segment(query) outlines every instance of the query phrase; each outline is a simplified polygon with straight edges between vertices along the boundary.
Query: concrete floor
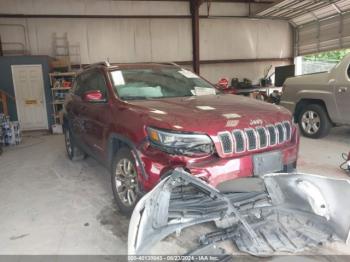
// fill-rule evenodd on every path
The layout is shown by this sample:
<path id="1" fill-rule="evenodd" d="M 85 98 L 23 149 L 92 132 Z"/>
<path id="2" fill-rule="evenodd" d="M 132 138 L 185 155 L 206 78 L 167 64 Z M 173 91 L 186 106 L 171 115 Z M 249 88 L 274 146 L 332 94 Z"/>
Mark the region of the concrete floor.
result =
<path id="1" fill-rule="evenodd" d="M 24 137 L 22 145 L 6 149 L 0 160 L 0 254 L 93 254 L 97 255 L 126 254 L 128 219 L 119 214 L 114 205 L 108 172 L 92 158 L 77 162 L 70 162 L 66 156 L 64 145 L 63 136 L 57 135 L 28 134 Z M 327 138 L 320 140 L 313 140 L 302 138 L 300 151 L 299 170 L 303 172 L 316 173 L 331 176 L 347 177 L 338 167 L 341 161 L 341 153 L 350 151 L 350 127 L 334 128 Z M 350 253 L 350 248 L 343 245 L 335 246 L 338 254 Z"/>

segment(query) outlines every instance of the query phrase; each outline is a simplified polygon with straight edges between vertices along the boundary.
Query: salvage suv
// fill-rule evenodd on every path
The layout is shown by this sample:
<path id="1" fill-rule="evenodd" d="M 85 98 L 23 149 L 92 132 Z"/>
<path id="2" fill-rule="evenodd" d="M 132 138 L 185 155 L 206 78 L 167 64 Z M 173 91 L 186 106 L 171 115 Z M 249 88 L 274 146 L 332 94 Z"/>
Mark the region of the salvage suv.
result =
<path id="1" fill-rule="evenodd" d="M 190 71 L 170 63 L 124 64 L 110 65 L 105 62 L 92 65 L 78 75 L 72 89 L 65 102 L 64 123 L 65 142 L 69 159 L 83 159 L 87 153 L 105 165 L 111 172 L 112 189 L 118 206 L 123 213 L 131 213 L 136 203 L 143 194 L 151 189 L 164 177 L 174 169 L 180 168 L 214 186 L 224 183 L 229 180 L 254 176 L 260 176 L 266 173 L 295 170 L 297 158 L 299 141 L 298 129 L 293 125 L 291 114 L 282 107 L 239 96 L 222 94 L 211 84 Z"/>

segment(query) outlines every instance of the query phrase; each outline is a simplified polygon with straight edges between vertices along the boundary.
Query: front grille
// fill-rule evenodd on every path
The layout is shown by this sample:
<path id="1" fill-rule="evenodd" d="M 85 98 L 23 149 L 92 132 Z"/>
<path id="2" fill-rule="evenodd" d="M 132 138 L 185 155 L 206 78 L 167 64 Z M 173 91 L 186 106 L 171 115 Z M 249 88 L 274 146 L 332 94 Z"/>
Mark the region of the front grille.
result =
<path id="1" fill-rule="evenodd" d="M 286 122 L 283 122 L 283 125 L 286 131 L 286 140 L 290 140 L 291 138 L 291 125 L 288 121 L 284 121 Z"/>
<path id="2" fill-rule="evenodd" d="M 256 129 L 259 139 L 259 146 L 260 148 L 264 148 L 267 147 L 268 143 L 266 129 L 263 127 L 260 127 L 256 128 Z"/>
<path id="3" fill-rule="evenodd" d="M 246 129 L 245 132 L 246 132 L 247 140 L 247 148 L 249 151 L 254 150 L 257 148 L 257 138 L 256 140 L 255 130 L 253 129 Z"/>
<path id="4" fill-rule="evenodd" d="M 237 129 L 231 132 L 226 131 L 218 133 L 219 140 L 221 144 L 222 152 L 226 155 L 234 153 L 241 153 L 247 150 L 250 151 L 266 148 L 270 146 L 274 146 L 278 144 L 281 144 L 291 139 L 292 131 L 292 127 L 291 122 L 286 121 L 272 125 L 262 126 L 254 128 L 248 128 L 244 130 Z"/>
<path id="5" fill-rule="evenodd" d="M 275 126 L 271 125 L 269 125 L 268 127 L 267 125 L 267 129 L 269 134 L 269 145 L 272 146 L 276 145 L 277 141 L 276 132 Z"/>
<path id="6" fill-rule="evenodd" d="M 245 151 L 244 132 L 242 130 L 236 130 L 232 132 L 235 143 L 235 151 L 236 153 L 240 153 Z"/>
<path id="7" fill-rule="evenodd" d="M 277 123 L 279 124 L 276 124 L 276 126 L 278 137 L 278 143 L 283 143 L 285 140 L 285 134 L 283 126 L 281 123 Z"/>
<path id="8" fill-rule="evenodd" d="M 229 154 L 232 153 L 233 149 L 233 145 L 232 138 L 229 132 L 221 132 L 223 133 L 219 133 L 219 135 L 218 135 L 220 139 L 223 151 L 225 154 Z"/>

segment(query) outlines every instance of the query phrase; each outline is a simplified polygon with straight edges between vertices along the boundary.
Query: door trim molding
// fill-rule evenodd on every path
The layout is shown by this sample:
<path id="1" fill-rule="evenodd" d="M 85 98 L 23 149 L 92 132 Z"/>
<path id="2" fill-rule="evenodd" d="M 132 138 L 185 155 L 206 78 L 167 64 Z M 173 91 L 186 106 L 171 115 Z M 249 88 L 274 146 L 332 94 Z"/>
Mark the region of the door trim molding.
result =
<path id="1" fill-rule="evenodd" d="M 15 97 L 15 101 L 17 114 L 18 120 L 20 123 L 21 124 L 21 117 L 18 103 L 17 98 L 16 88 L 14 74 L 14 70 L 15 68 L 24 67 L 31 67 L 35 66 L 36 67 L 40 67 L 41 72 L 40 76 L 42 84 L 43 92 L 43 100 L 45 119 L 45 124 L 46 130 L 49 130 L 48 116 L 46 100 L 46 96 L 44 79 L 43 74 L 43 69 L 41 64 L 27 64 L 23 65 L 17 64 L 19 65 L 11 65 L 11 70 L 13 86 Z M 21 126 L 21 130 L 41 130 L 44 128 L 29 128 L 23 129 L 22 124 Z"/>

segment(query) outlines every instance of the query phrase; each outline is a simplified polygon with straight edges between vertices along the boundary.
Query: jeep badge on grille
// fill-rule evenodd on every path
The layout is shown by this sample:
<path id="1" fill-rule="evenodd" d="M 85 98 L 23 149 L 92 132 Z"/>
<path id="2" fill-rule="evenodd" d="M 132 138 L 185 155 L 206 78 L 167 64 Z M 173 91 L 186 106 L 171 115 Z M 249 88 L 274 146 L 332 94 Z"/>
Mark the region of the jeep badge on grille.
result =
<path id="1" fill-rule="evenodd" d="M 263 123 L 264 122 L 260 119 L 254 119 L 256 120 L 251 120 L 250 123 L 250 125 L 262 125 Z"/>

